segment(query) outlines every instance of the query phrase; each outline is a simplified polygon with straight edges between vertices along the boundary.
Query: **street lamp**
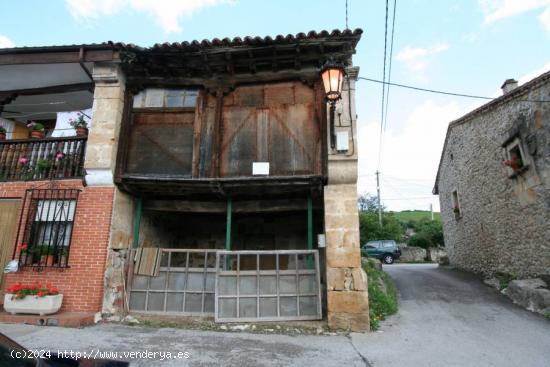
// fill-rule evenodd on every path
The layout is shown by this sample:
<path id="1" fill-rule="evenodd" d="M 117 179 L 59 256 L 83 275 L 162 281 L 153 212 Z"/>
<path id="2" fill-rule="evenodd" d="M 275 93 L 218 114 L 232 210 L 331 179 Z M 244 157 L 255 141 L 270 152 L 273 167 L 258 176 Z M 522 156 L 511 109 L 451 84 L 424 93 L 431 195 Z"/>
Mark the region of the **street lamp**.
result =
<path id="1" fill-rule="evenodd" d="M 335 149 L 335 130 L 334 126 L 335 104 L 341 97 L 345 72 L 344 65 L 330 60 L 325 63 L 321 69 L 320 74 L 322 78 L 325 91 L 326 98 L 330 105 L 330 140 L 331 148 Z"/>

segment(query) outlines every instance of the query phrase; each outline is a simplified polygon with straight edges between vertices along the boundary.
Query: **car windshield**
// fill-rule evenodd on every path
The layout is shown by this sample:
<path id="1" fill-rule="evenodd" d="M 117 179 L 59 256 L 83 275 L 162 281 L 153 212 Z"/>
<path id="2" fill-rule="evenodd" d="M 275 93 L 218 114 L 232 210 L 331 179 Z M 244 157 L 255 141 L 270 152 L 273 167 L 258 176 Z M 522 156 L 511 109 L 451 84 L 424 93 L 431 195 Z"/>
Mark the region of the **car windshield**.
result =
<path id="1" fill-rule="evenodd" d="M 23 348 L 10 339 L 4 335 L 0 333 L 0 367 L 25 367 L 36 366 L 36 360 L 29 358 L 22 358 L 24 356 L 28 356 L 28 353 L 25 353 Z M 17 358 L 18 355 L 20 358 Z"/>

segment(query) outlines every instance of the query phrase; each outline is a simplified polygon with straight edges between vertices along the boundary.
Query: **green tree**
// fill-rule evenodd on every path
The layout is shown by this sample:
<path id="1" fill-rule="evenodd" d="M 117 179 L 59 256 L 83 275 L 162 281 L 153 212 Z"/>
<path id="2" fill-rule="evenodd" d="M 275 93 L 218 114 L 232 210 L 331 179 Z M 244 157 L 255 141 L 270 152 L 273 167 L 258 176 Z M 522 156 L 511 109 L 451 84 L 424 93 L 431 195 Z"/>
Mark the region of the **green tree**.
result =
<path id="1" fill-rule="evenodd" d="M 382 205 L 382 227 L 380 227 L 378 213 L 378 201 L 377 197 L 367 193 L 359 196 L 358 199 L 360 234 L 360 240 L 362 244 L 371 240 L 379 240 L 383 239 L 390 240 L 395 240 L 396 242 L 400 242 L 404 233 L 404 229 L 398 219 L 391 213 L 384 213 L 385 208 Z"/>
<path id="2" fill-rule="evenodd" d="M 416 246 L 426 248 L 431 247 L 444 246 L 444 239 L 442 225 L 441 221 L 432 221 L 428 219 L 422 219 L 422 220 L 415 222 L 412 227 L 416 233 L 409 239 L 408 244 L 410 246 Z"/>
<path id="3" fill-rule="evenodd" d="M 371 240 L 379 240 L 383 239 L 390 240 L 395 240 L 396 242 L 400 242 L 404 233 L 403 228 L 400 223 L 394 215 L 390 213 L 383 213 L 382 222 L 384 226 L 380 227 L 377 213 L 367 212 L 361 212 L 359 215 L 360 237 L 362 244 Z"/>
<path id="4" fill-rule="evenodd" d="M 378 211 L 378 201 L 377 196 L 371 195 L 367 193 L 366 193 L 359 196 L 357 201 L 358 203 L 358 207 L 360 212 L 366 212 L 377 213 Z M 386 207 L 382 206 L 382 211 L 384 211 Z"/>

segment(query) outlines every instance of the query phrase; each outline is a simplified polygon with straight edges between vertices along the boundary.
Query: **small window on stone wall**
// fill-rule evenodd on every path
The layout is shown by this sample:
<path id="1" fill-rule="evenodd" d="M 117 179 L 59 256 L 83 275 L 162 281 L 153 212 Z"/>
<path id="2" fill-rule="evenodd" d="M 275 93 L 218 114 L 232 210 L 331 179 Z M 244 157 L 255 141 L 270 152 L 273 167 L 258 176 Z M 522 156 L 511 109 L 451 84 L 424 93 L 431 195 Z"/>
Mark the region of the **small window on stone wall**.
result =
<path id="1" fill-rule="evenodd" d="M 509 177 L 512 178 L 518 176 L 528 168 L 528 165 L 526 164 L 525 157 L 526 157 L 522 148 L 521 142 L 519 138 L 515 138 L 505 145 L 506 155 L 506 159 L 503 163 L 508 167 L 509 173 Z"/>
<path id="2" fill-rule="evenodd" d="M 461 216 L 461 209 L 460 207 L 458 194 L 457 190 L 454 190 L 452 193 L 452 204 L 453 212 L 455 216 L 455 219 L 459 219 Z"/>

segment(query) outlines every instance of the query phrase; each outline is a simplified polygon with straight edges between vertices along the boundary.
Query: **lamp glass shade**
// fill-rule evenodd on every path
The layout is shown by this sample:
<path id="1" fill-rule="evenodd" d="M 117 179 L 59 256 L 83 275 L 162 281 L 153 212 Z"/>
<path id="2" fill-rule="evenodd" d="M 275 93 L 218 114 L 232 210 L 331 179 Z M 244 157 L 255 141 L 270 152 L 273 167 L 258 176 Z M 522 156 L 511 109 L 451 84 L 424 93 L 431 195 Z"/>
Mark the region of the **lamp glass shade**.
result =
<path id="1" fill-rule="evenodd" d="M 335 101 L 340 99 L 343 86 L 344 73 L 344 69 L 340 67 L 336 66 L 330 66 L 325 68 L 321 71 L 321 75 L 323 82 L 327 99 L 331 101 Z"/>

